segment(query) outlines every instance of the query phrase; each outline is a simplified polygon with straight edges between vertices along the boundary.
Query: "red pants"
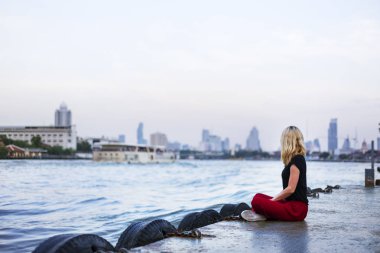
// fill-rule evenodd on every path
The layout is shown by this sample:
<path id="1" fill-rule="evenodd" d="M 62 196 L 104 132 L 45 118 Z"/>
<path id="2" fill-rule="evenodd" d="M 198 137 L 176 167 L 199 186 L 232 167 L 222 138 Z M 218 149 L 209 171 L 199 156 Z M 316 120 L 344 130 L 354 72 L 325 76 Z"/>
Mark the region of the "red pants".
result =
<path id="1" fill-rule="evenodd" d="M 308 206 L 306 203 L 299 201 L 287 201 L 283 200 L 279 201 L 273 201 L 269 200 L 273 197 L 259 193 L 253 197 L 251 204 L 253 211 L 266 217 L 270 220 L 291 221 L 303 221 L 307 214 L 308 210 Z"/>

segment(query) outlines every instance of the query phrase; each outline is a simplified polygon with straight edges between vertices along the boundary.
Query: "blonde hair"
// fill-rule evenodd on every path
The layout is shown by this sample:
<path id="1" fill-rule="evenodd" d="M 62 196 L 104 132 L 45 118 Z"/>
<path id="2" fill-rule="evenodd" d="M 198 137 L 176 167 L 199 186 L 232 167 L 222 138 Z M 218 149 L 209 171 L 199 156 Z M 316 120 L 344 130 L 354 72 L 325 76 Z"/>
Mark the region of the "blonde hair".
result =
<path id="1" fill-rule="evenodd" d="M 305 156 L 306 154 L 306 149 L 305 149 L 303 136 L 301 132 L 297 127 L 293 126 L 288 126 L 290 127 L 285 128 L 283 132 L 282 131 L 281 142 L 281 158 L 285 166 L 289 164 L 292 158 L 296 155 L 301 155 Z"/>

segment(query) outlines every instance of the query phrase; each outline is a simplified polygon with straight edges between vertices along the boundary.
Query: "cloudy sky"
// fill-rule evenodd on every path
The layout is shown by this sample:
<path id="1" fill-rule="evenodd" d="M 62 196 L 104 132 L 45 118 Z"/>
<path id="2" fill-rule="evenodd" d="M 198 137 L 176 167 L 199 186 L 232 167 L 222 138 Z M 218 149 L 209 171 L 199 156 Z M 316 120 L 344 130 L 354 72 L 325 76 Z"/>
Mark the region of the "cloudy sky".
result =
<path id="1" fill-rule="evenodd" d="M 252 126 L 258 127 L 263 149 L 277 150 L 282 129 L 290 124 L 299 126 L 307 139 L 320 138 L 323 150 L 327 148 L 327 128 L 331 118 L 338 118 L 339 147 L 347 136 L 354 137 L 356 132 L 360 141 L 373 139 L 380 135 L 377 129 L 380 117 L 380 1 L 349 0 L 290 1 L 92 1 L 21 1 L 1 0 L 0 8 L 0 125 L 53 125 L 55 110 L 63 100 L 72 111 L 79 136 L 116 136 L 121 133 L 126 134 L 127 142 L 135 143 L 137 123 L 141 121 L 145 123 L 145 135 L 157 131 L 165 132 L 170 140 L 195 145 L 200 141 L 202 128 L 208 128 L 214 133 L 231 139 L 232 143 L 244 143 Z"/>

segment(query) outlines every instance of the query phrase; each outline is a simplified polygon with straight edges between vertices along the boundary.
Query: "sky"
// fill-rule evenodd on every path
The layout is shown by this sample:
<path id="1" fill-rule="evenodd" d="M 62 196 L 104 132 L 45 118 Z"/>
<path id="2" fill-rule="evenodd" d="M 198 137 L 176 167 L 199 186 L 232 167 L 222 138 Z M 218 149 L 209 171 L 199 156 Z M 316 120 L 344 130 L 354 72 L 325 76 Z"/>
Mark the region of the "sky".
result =
<path id="1" fill-rule="evenodd" d="M 358 147 L 364 139 L 368 141 L 379 137 L 380 103 L 380 1 L 357 0 L 283 1 L 97 1 L 19 1 L 1 0 L 0 6 L 0 125 L 54 125 L 54 112 L 63 101 L 72 112 L 79 136 L 115 136 L 125 134 L 128 143 L 135 143 L 138 123 L 144 122 L 145 139 L 155 131 L 166 133 L 169 140 L 197 146 L 204 128 L 224 138 L 229 137 L 232 144 L 239 143 L 244 146 L 250 130 L 255 125 L 258 129 L 263 150 L 278 150 L 282 130 L 289 125 L 297 125 L 302 131 L 307 141 L 319 137 L 323 150 L 327 149 L 327 129 L 331 118 L 338 118 L 338 146 L 342 146 L 344 138 L 358 136 Z"/>

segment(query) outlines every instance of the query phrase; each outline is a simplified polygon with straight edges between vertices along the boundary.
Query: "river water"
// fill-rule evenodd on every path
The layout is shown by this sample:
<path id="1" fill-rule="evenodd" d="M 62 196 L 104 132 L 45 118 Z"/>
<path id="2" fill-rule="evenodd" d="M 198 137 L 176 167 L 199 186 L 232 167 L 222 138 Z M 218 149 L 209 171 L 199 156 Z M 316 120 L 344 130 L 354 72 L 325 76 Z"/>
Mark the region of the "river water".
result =
<path id="1" fill-rule="evenodd" d="M 218 211 L 222 204 L 244 202 L 249 203 L 254 193 L 261 192 L 271 195 L 279 192 L 282 188 L 281 177 L 282 165 L 280 161 L 179 161 L 173 164 L 135 165 L 120 163 L 99 163 L 91 161 L 18 160 L 2 160 L 0 164 L 0 252 L 31 252 L 40 242 L 54 235 L 66 233 L 93 233 L 103 237 L 115 245 L 120 235 L 131 222 L 161 218 L 165 219 L 176 225 L 187 213 L 212 208 Z M 371 165 L 362 163 L 342 163 L 308 162 L 308 184 L 311 188 L 324 187 L 328 185 L 364 185 L 364 169 Z"/>

